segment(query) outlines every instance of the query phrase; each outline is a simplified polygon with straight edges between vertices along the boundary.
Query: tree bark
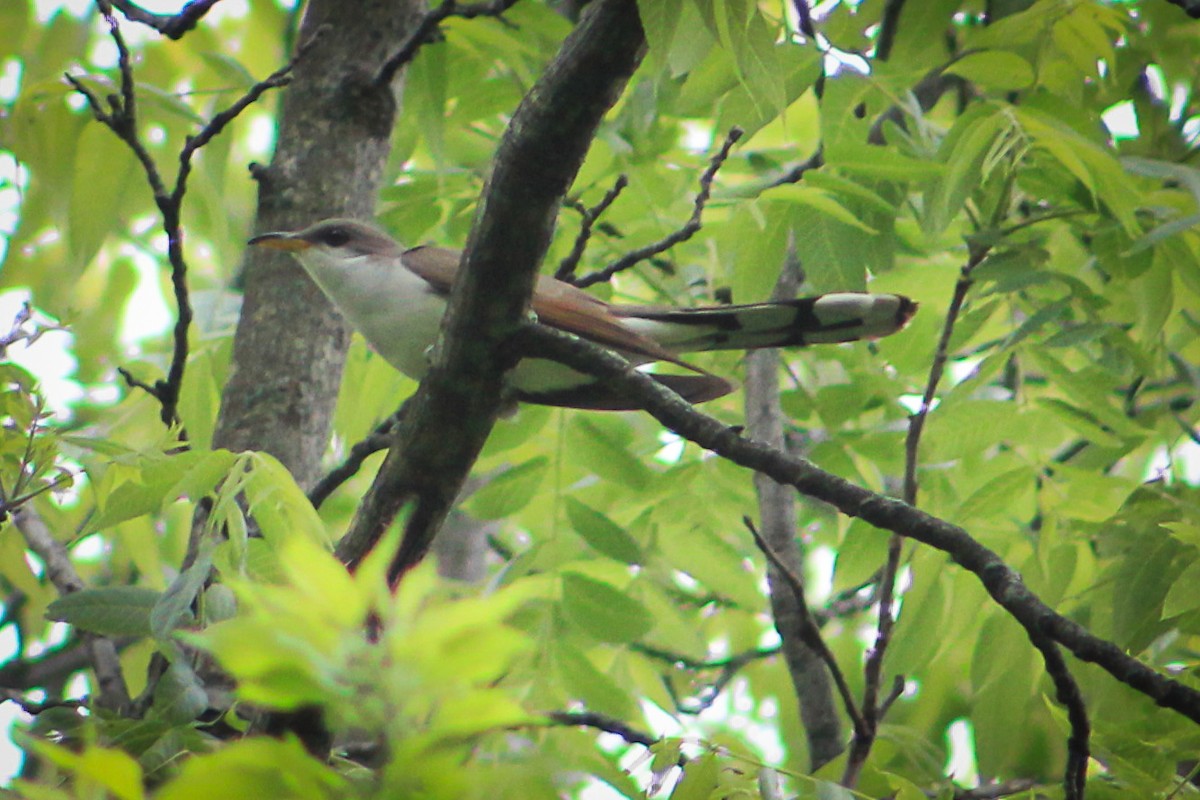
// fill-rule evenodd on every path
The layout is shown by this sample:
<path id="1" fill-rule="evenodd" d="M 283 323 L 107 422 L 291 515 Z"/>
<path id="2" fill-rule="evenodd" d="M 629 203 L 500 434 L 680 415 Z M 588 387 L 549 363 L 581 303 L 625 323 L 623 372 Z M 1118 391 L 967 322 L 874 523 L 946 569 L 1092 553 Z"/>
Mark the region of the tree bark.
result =
<path id="1" fill-rule="evenodd" d="M 256 231 L 292 230 L 335 215 L 371 219 L 387 160 L 400 96 L 399 84 L 378 87 L 373 78 L 392 50 L 397 49 L 420 12 L 418 0 L 312 0 L 301 23 L 300 43 L 320 37 L 297 64 L 293 81 L 283 96 L 275 155 L 269 167 L 255 171 L 260 186 Z M 243 306 L 235 337 L 231 376 L 225 388 L 213 446 L 266 451 L 281 460 L 302 488 L 310 488 L 319 476 L 349 339 L 349 329 L 328 300 L 288 255 L 254 247 L 246 255 Z"/>
<path id="2" fill-rule="evenodd" d="M 781 639 L 783 656 L 795 690 L 809 753 L 811 771 L 815 771 L 838 756 L 844 748 L 843 733 L 829 673 L 819 655 L 803 641 L 801 599 L 774 565 L 768 562 L 768 587 L 773 620 Z M 779 350 L 767 349 L 746 354 L 745 408 L 747 432 L 752 439 L 782 451 L 787 450 L 779 391 Z M 796 526 L 796 493 L 789 487 L 778 483 L 764 473 L 754 472 L 754 484 L 758 500 L 760 533 L 776 555 L 787 564 L 794 575 L 803 576 L 803 552 L 798 542 Z M 776 299 L 795 296 L 799 281 L 798 270 L 788 263 L 776 286 L 773 295 Z"/>

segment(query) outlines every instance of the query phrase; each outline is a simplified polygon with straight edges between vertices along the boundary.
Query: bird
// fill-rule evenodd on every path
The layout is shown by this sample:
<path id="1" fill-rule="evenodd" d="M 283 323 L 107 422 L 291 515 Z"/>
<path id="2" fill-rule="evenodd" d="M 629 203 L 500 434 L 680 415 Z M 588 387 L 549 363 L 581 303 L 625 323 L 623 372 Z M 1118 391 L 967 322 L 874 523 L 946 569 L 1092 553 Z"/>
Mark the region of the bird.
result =
<path id="1" fill-rule="evenodd" d="M 703 351 L 798 346 L 879 338 L 903 330 L 918 308 L 917 303 L 900 294 L 843 292 L 749 304 L 684 307 L 610 304 L 566 282 L 542 274 L 537 280 L 530 308 L 539 323 L 567 332 L 621 353 L 633 363 L 668 362 L 688 370 L 689 374 L 652 374 L 653 378 L 694 404 L 730 394 L 737 384 L 682 359 L 683 354 Z M 462 256 L 459 251 L 433 246 L 405 248 L 376 226 L 353 219 L 331 218 L 297 231 L 262 233 L 250 239 L 248 244 L 290 252 L 343 316 L 389 364 L 418 381 L 428 372 L 432 350 Z M 518 401 L 554 406 L 596 410 L 631 410 L 639 407 L 630 397 L 566 366 L 542 359 L 524 359 L 509 374 L 507 381 Z"/>

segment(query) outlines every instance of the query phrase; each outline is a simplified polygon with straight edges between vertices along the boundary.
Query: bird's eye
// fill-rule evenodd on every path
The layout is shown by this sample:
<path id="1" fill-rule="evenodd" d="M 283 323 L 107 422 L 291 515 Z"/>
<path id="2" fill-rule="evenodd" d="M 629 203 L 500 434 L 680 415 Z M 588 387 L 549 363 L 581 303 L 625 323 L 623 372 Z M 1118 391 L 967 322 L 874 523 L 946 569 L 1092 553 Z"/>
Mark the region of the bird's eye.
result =
<path id="1" fill-rule="evenodd" d="M 322 232 L 319 237 L 320 242 L 328 246 L 336 248 L 344 246 L 351 238 L 348 230 L 339 226 L 330 228 Z"/>

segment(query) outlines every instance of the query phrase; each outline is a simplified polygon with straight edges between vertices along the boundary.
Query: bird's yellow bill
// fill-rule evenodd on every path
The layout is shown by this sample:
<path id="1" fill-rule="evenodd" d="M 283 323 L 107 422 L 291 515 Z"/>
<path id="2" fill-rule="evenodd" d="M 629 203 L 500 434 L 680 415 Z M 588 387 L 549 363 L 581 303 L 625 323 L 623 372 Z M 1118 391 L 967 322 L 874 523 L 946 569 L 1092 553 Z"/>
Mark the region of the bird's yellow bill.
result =
<path id="1" fill-rule="evenodd" d="M 297 252 L 305 250 L 311 247 L 311 242 L 298 238 L 286 233 L 266 233 L 252 238 L 247 243 L 251 245 L 267 247 L 273 249 L 290 252 Z"/>

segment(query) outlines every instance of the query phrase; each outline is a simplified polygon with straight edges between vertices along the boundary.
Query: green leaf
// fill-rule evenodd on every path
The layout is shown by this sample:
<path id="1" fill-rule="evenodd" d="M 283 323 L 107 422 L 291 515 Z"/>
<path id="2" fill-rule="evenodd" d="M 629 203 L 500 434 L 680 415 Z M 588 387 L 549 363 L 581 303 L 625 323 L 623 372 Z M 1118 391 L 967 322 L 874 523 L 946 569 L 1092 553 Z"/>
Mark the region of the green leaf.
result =
<path id="1" fill-rule="evenodd" d="M 616 643 L 626 643 L 640 639 L 653 628 L 654 621 L 643 605 L 610 584 L 573 572 L 568 572 L 562 576 L 563 606 L 568 618 L 576 625 L 600 641 Z"/>
<path id="2" fill-rule="evenodd" d="M 616 560 L 631 564 L 643 564 L 644 556 L 638 543 L 623 529 L 606 516 L 574 498 L 566 497 L 565 504 L 568 517 L 573 528 L 592 548 L 605 555 Z"/>
<path id="3" fill-rule="evenodd" d="M 469 508 L 472 514 L 483 520 L 500 519 L 510 516 L 529 504 L 540 486 L 549 468 L 549 459 L 543 455 L 530 460 L 501 472 L 473 494 L 469 502 Z"/>
<path id="4" fill-rule="evenodd" d="M 90 533 L 158 510 L 178 497 L 174 492 L 175 487 L 183 485 L 184 478 L 194 466 L 206 460 L 206 454 L 198 451 L 190 451 L 167 456 L 158 453 L 136 458 L 131 465 L 111 464 L 98 484 L 98 512 L 88 523 L 83 532 Z"/>
<path id="5" fill-rule="evenodd" d="M 203 553 L 188 569 L 179 574 L 155 604 L 150 616 L 151 632 L 157 639 L 166 640 L 174 630 L 184 625 L 193 618 L 192 605 L 209 577 L 212 569 L 212 559 L 208 553 Z"/>
<path id="6" fill-rule="evenodd" d="M 155 717 L 172 726 L 187 724 L 194 720 L 208 709 L 208 697 L 203 682 L 185 661 L 172 662 L 160 678 L 154 693 L 153 712 Z"/>
<path id="7" fill-rule="evenodd" d="M 927 212 L 921 220 L 927 232 L 935 233 L 944 230 L 962 207 L 967 198 L 977 189 L 981 180 L 984 162 L 1002 131 L 1011 128 L 1011 122 L 1002 110 L 998 111 L 987 105 L 980 105 L 972 108 L 960 117 L 942 143 L 940 155 L 947 167 L 946 173 L 934 182 L 928 195 Z"/>
<path id="8" fill-rule="evenodd" d="M 1114 578 L 1121 589 L 1113 598 L 1113 638 L 1117 645 L 1138 652 L 1147 647 L 1166 630 L 1164 606 L 1170 589 L 1179 582 L 1179 575 L 1186 570 L 1180 558 L 1185 549 L 1177 541 L 1152 529 L 1146 530 L 1133 555 L 1119 564 Z"/>
<path id="9" fill-rule="evenodd" d="M 672 526 L 663 521 L 657 528 L 657 541 L 664 560 L 671 568 L 683 571 L 701 583 L 705 588 L 746 608 L 757 608 L 764 601 L 756 577 L 737 550 L 707 528 L 696 526 Z"/>
<path id="10" fill-rule="evenodd" d="M 599 418 L 595 416 L 576 415 L 568 424 L 566 436 L 567 446 L 573 458 L 602 478 L 637 491 L 645 491 L 652 482 L 653 474 L 640 460 L 630 453 L 627 447 L 620 439 L 625 422 L 614 418 Z"/>
<path id="11" fill-rule="evenodd" d="M 1098 199 L 1120 224 L 1128 236 L 1135 239 L 1143 233 L 1135 215 L 1140 194 L 1115 157 L 1078 133 L 1062 121 L 1032 107 L 1017 107 L 1013 112 L 1024 130 L 1033 140 L 1036 146 L 1049 154 L 1081 182 L 1085 188 Z"/>
<path id="12" fill-rule="evenodd" d="M 86 631 L 106 636 L 147 636 L 151 634 L 150 614 L 162 595 L 158 592 L 147 588 L 131 586 L 115 586 L 109 587 L 86 589 L 66 595 L 50 603 L 45 613 L 48 619 L 67 623 Z"/>
<path id="13" fill-rule="evenodd" d="M 839 195 L 866 203 L 874 212 L 894 218 L 898 211 L 897 206 L 878 192 L 862 183 L 839 175 L 823 168 L 805 172 L 803 179 L 805 185 L 819 189 L 834 195 Z"/>
<path id="14" fill-rule="evenodd" d="M 683 0 L 638 0 L 639 15 L 649 48 L 651 58 L 660 66 L 666 63 L 678 25 L 683 6 Z"/>
<path id="15" fill-rule="evenodd" d="M 105 795 L 110 794 L 120 800 L 140 800 L 145 797 L 143 769 L 129 754 L 119 750 L 89 746 L 80 753 L 74 753 L 64 746 L 60 746 L 44 740 L 34 740 L 30 744 L 37 754 L 51 763 L 77 776 L 81 784 L 101 787 Z M 30 798 L 57 797 L 51 794 L 33 793 L 21 794 Z M 35 790 L 40 787 L 29 784 L 28 788 Z"/>
<path id="16" fill-rule="evenodd" d="M 556 680 L 571 699 L 584 703 L 587 708 L 622 719 L 637 713 L 637 706 L 631 694 L 608 675 L 598 669 L 583 651 L 571 644 L 562 636 L 553 643 L 551 651 Z"/>
<path id="17" fill-rule="evenodd" d="M 1171 584 L 1164 600 L 1161 615 L 1162 619 L 1168 619 L 1200 608 L 1200 594 L 1195 590 L 1200 583 L 1200 558 L 1191 561 Z"/>
<path id="18" fill-rule="evenodd" d="M 226 53 L 209 51 L 200 53 L 200 56 L 205 62 L 224 82 L 228 83 L 230 88 L 248 89 L 256 84 L 257 80 L 249 70 L 236 58 Z"/>
<path id="19" fill-rule="evenodd" d="M 972 53 L 951 64 L 944 72 L 959 75 L 983 88 L 999 92 L 1006 92 L 1024 89 L 1033 83 L 1035 75 L 1032 65 L 1025 59 L 1015 53 L 1000 50 Z"/>
<path id="20" fill-rule="evenodd" d="M 329 535 L 312 505 L 289 471 L 273 457 L 263 451 L 243 455 L 251 466 L 243 485 L 250 512 L 268 542 L 276 543 L 300 533 L 321 544 L 329 544 Z"/>
<path id="21" fill-rule="evenodd" d="M 684 767 L 682 777 L 670 795 L 671 800 L 709 800 L 717 790 L 720 769 L 720 765 L 714 753 L 708 752 L 697 758 L 691 760 Z"/>
<path id="22" fill-rule="evenodd" d="M 923 2 L 901 5 L 899 19 L 894 25 L 895 36 L 892 49 L 888 58 L 889 63 L 902 63 L 916 67 L 924 65 L 932 68 L 944 62 L 949 48 L 945 42 L 947 29 L 953 26 L 953 16 L 959 9 L 960 3 L 955 0 L 927 0 Z"/>
<path id="23" fill-rule="evenodd" d="M 852 143 L 843 143 L 826 155 L 826 162 L 831 168 L 877 180 L 922 181 L 940 177 L 946 170 L 945 166 L 936 162 L 917 159 L 903 154 L 893 147 Z"/>
<path id="24" fill-rule="evenodd" d="M 847 208 L 825 191 L 804 184 L 786 184 L 768 190 L 761 195 L 764 200 L 782 201 L 803 206 L 829 216 L 842 223 L 857 228 L 869 235 L 877 234 L 878 232 L 862 222 Z"/>
<path id="25" fill-rule="evenodd" d="M 0 4 L 0 52 L 17 55 L 21 50 L 21 46 L 27 33 L 29 23 L 33 18 L 33 8 L 31 4 L 18 2 Z"/>
<path id="26" fill-rule="evenodd" d="M 1009 513 L 1020 508 L 1019 501 L 1030 496 L 1036 487 L 1037 472 L 1029 467 L 1019 467 L 996 476 L 974 491 L 960 506 L 954 518 L 961 524 L 966 524 L 971 520 L 1009 517 Z"/>
<path id="27" fill-rule="evenodd" d="M 83 130 L 76 155 L 76 161 L 68 211 L 70 224 L 67 230 L 70 257 L 81 271 L 94 257 L 106 239 L 122 228 L 121 223 L 126 211 L 126 205 L 112 200 L 125 194 L 134 177 L 135 159 L 127 145 L 107 128 L 97 123 L 88 126 Z"/>
<path id="28" fill-rule="evenodd" d="M 177 776 L 163 787 L 155 796 L 157 800 L 208 800 L 214 797 L 253 797 L 294 798 L 306 800 L 332 800 L 349 796 L 351 787 L 346 779 L 317 759 L 308 754 L 297 738 L 277 739 L 266 737 L 253 737 L 242 739 L 210 753 L 194 756 L 183 763 Z"/>

